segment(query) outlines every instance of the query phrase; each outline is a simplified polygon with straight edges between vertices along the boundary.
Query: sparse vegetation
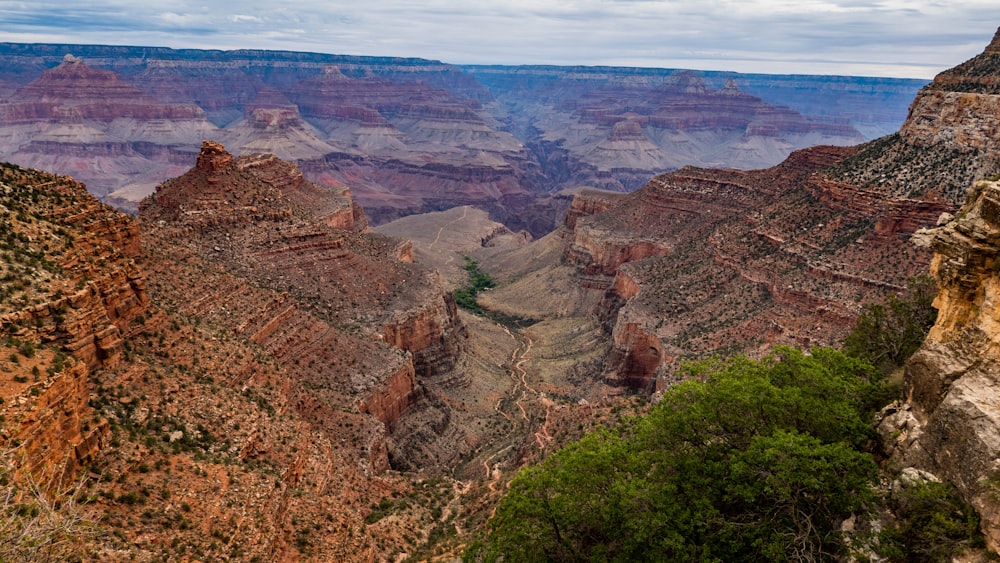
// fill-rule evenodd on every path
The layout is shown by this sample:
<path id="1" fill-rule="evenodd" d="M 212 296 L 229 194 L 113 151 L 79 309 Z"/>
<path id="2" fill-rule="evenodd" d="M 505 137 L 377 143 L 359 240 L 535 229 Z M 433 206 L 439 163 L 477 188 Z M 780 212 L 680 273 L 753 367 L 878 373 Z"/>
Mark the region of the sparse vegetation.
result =
<path id="1" fill-rule="evenodd" d="M 927 276 L 923 276 L 910 280 L 907 291 L 900 294 L 890 294 L 886 302 L 864 307 L 854 327 L 844 340 L 844 350 L 849 354 L 867 361 L 887 374 L 900 367 L 919 347 L 936 318 L 937 311 L 931 306 L 937 290 L 934 280 Z"/>
<path id="2" fill-rule="evenodd" d="M 87 483 L 83 477 L 65 488 L 47 487 L 37 483 L 28 475 L 15 481 L 5 469 L 0 471 L 0 480 L 3 484 L 3 491 L 0 495 L 0 561 L 36 562 L 59 561 L 73 562 L 85 560 L 89 541 L 99 534 L 99 528 L 85 516 L 82 498 Z M 10 451 L 2 455 L 5 467 L 9 461 Z"/>

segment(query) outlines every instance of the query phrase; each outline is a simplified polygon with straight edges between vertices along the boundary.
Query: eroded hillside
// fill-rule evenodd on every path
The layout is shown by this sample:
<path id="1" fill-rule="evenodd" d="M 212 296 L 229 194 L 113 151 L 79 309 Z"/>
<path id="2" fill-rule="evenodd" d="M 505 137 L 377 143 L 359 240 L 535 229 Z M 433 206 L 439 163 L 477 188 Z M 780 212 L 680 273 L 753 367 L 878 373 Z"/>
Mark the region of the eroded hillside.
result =
<path id="1" fill-rule="evenodd" d="M 87 559 L 174 558 L 393 560 L 405 553 L 456 550 L 464 533 L 484 522 L 515 469 L 578 436 L 611 411 L 581 402 L 587 387 L 565 355 L 567 341 L 583 354 L 600 354 L 595 331 L 578 326 L 575 341 L 529 334 L 459 311 L 437 272 L 414 262 L 413 243 L 363 231 L 367 220 L 346 189 L 309 183 L 294 165 L 267 154 L 235 158 L 220 145 L 206 141 L 192 170 L 163 184 L 143 205 L 138 222 L 95 201 L 78 182 L 10 166 L 4 168 L 6 231 L 3 330 L 5 358 L 3 444 L 15 503 L 37 502 L 29 483 L 41 482 L 43 494 L 63 494 L 93 527 L 75 529 L 74 553 Z M 519 237 L 492 224 L 483 237 Z"/>

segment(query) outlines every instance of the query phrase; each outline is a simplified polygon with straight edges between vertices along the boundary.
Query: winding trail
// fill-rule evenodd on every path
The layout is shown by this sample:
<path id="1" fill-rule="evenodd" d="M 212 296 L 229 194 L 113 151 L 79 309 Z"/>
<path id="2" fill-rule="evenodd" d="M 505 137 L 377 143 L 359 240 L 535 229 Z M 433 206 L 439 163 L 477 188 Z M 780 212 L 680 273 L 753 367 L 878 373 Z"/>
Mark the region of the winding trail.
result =
<path id="1" fill-rule="evenodd" d="M 546 408 L 542 425 L 533 434 L 540 449 L 544 449 L 552 439 L 548 431 L 548 426 L 552 407 L 556 404 L 543 393 L 531 386 L 528 380 L 528 373 L 522 365 L 533 358 L 530 353 L 534 343 L 531 337 L 526 334 L 520 334 L 521 339 L 517 338 L 507 327 L 503 327 L 505 332 L 517 341 L 519 345 L 512 354 L 511 361 L 510 375 L 515 382 L 515 386 L 511 393 L 512 397 L 516 393 L 517 397 L 514 402 L 520 410 L 523 420 L 530 424 L 530 419 L 523 404 L 526 399 L 538 402 Z M 510 420 L 510 416 L 498 409 L 498 411 Z"/>
<path id="2" fill-rule="evenodd" d="M 447 228 L 456 223 L 465 219 L 469 208 L 468 206 L 463 206 L 463 211 L 462 216 L 447 223 L 439 228 L 439 231 L 436 236 L 433 242 L 428 246 L 428 250 L 432 249 L 438 243 L 442 233 Z"/>

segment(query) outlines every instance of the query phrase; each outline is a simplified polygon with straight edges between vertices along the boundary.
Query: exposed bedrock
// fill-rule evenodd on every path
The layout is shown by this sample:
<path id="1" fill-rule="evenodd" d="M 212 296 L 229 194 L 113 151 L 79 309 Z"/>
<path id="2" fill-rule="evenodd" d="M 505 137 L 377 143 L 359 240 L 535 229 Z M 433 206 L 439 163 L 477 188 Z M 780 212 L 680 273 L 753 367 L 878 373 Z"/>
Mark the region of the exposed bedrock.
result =
<path id="1" fill-rule="evenodd" d="M 13 395 L 6 396 L 0 411 L 4 418 L 13 422 L 0 435 L 0 445 L 12 451 L 17 460 L 17 476 L 29 477 L 44 489 L 58 490 L 76 477 L 78 470 L 95 456 L 106 443 L 110 433 L 107 420 L 97 419 L 88 404 L 89 392 L 87 383 L 89 371 L 83 362 L 69 360 L 56 372 L 39 381 L 26 368 L 22 369 L 25 382 Z M 37 358 L 45 372 L 55 371 L 52 352 L 43 352 Z"/>
<path id="2" fill-rule="evenodd" d="M 880 428 L 889 450 L 902 463 L 927 470 L 954 484 L 981 515 L 981 526 L 991 550 L 1000 549 L 1000 506 L 997 502 L 997 480 L 1000 472 L 1000 306 L 1000 182 L 980 183 L 954 220 L 934 230 L 931 244 L 935 253 L 931 270 L 941 288 L 934 304 L 938 311 L 938 317 L 925 342 L 908 362 L 905 374 L 906 402 L 886 409 Z"/>
<path id="3" fill-rule="evenodd" d="M 432 299 L 416 312 L 408 312 L 402 318 L 383 325 L 382 336 L 384 341 L 401 349 L 412 353 L 415 372 L 419 376 L 428 377 L 450 371 L 454 366 L 466 334 L 465 328 L 458 319 L 456 302 L 450 293 L 443 293 L 440 299 Z"/>

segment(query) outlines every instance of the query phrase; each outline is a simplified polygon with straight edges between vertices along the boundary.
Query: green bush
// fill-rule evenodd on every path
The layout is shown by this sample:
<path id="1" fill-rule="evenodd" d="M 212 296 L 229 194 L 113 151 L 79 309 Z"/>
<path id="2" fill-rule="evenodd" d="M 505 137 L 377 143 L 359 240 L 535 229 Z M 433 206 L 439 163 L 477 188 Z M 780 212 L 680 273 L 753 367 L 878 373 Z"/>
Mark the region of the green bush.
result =
<path id="1" fill-rule="evenodd" d="M 899 519 L 898 524 L 883 531 L 879 539 L 882 554 L 892 561 L 911 561 L 942 562 L 953 561 L 953 556 L 970 547 L 984 547 L 984 541 L 979 529 L 980 520 L 975 511 L 961 500 L 952 486 L 941 482 L 929 481 L 913 486 L 907 487 L 891 499 L 890 506 Z"/>
<path id="2" fill-rule="evenodd" d="M 495 283 L 489 275 L 480 271 L 478 261 L 468 256 L 463 256 L 466 263 L 463 268 L 469 273 L 469 283 L 465 286 L 454 291 L 453 295 L 458 306 L 478 314 L 483 313 L 483 309 L 476 300 L 477 294 L 483 290 L 495 287 Z"/>
<path id="3" fill-rule="evenodd" d="M 758 362 L 739 357 L 724 361 L 706 361 L 684 367 L 686 381 L 670 388 L 649 415 L 615 430 L 602 429 L 549 457 L 541 465 L 524 469 L 514 480 L 491 521 L 488 535 L 471 544 L 464 557 L 468 561 L 732 561 L 778 561 L 796 559 L 832 559 L 847 554 L 848 548 L 837 527 L 849 515 L 867 512 L 876 500 L 871 486 L 877 477 L 877 467 L 865 449 L 873 437 L 870 418 L 881 390 L 880 375 L 869 364 L 832 349 L 816 349 L 809 354 L 783 347 Z"/>
<path id="4" fill-rule="evenodd" d="M 931 306 L 937 290 L 932 279 L 926 275 L 910 280 L 907 292 L 899 295 L 890 295 L 886 303 L 870 305 L 862 311 L 852 331 L 844 340 L 844 349 L 848 354 L 866 360 L 887 374 L 899 367 L 919 348 L 936 318 L 936 310 Z"/>

